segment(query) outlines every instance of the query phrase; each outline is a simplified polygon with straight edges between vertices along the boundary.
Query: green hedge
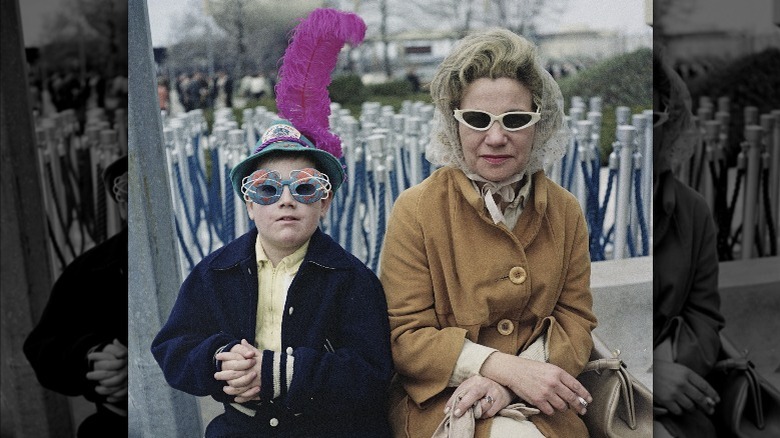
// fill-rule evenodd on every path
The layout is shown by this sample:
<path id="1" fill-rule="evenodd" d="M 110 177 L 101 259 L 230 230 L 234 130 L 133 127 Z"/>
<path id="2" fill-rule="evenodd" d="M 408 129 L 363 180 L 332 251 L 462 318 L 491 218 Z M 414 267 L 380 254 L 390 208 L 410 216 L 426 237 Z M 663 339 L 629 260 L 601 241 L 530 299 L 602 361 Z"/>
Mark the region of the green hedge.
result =
<path id="1" fill-rule="evenodd" d="M 648 48 L 643 48 L 636 51 L 610 58 L 576 74 L 558 81 L 565 98 L 569 99 L 573 96 L 581 96 L 587 98 L 594 96 L 601 96 L 604 105 L 621 106 L 652 105 L 652 51 Z"/>
<path id="2" fill-rule="evenodd" d="M 352 104 L 359 104 L 365 101 L 368 96 L 368 92 L 361 79 L 358 75 L 350 74 L 348 75 L 342 75 L 334 77 L 328 89 L 331 100 L 343 105 Z"/>
<path id="3" fill-rule="evenodd" d="M 391 96 L 408 95 L 412 93 L 412 87 L 410 82 L 404 79 L 399 80 L 395 80 L 377 84 L 373 84 L 366 86 L 369 94 L 376 96 Z"/>
<path id="4" fill-rule="evenodd" d="M 734 164 L 736 156 L 740 151 L 739 143 L 744 137 L 744 107 L 749 106 L 754 106 L 758 108 L 759 115 L 767 113 L 777 108 L 777 104 L 780 100 L 780 49 L 770 48 L 761 52 L 741 57 L 728 64 L 725 68 L 720 69 L 703 78 L 688 84 L 696 112 L 701 95 L 710 97 L 717 110 L 717 99 L 723 96 L 729 97 L 730 103 L 730 118 L 729 135 L 730 143 L 728 150 L 730 164 Z"/>
<path id="5" fill-rule="evenodd" d="M 642 48 L 632 52 L 616 56 L 605 60 L 575 74 L 560 80 L 559 84 L 568 109 L 572 96 L 581 96 L 587 103 L 590 97 L 599 96 L 602 100 L 602 124 L 600 148 L 602 163 L 606 164 L 615 139 L 616 124 L 615 117 L 615 108 L 619 106 L 629 106 L 633 115 L 647 109 L 652 108 L 652 50 L 648 48 Z"/>

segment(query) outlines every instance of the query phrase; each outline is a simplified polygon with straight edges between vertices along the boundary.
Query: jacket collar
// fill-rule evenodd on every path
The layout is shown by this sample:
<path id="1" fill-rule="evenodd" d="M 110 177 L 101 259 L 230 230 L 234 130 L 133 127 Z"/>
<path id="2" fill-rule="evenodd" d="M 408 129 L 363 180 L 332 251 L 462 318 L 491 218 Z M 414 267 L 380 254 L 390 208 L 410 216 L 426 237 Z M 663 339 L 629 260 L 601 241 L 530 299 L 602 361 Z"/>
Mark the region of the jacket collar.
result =
<path id="1" fill-rule="evenodd" d="M 534 202 L 534 207 L 536 211 L 540 216 L 544 214 L 547 208 L 548 196 L 548 179 L 546 178 L 543 170 L 539 170 L 533 174 L 533 186 L 532 198 Z"/>
<path id="2" fill-rule="evenodd" d="M 256 264 L 255 244 L 258 232 L 253 226 L 250 231 L 229 243 L 217 252 L 209 263 L 209 269 L 221 270 L 228 269 L 249 261 L 252 265 Z M 346 268 L 350 266 L 349 261 L 344 257 L 337 243 L 329 236 L 317 228 L 311 238 L 308 251 L 302 263 L 311 262 L 324 267 L 333 269 Z"/>

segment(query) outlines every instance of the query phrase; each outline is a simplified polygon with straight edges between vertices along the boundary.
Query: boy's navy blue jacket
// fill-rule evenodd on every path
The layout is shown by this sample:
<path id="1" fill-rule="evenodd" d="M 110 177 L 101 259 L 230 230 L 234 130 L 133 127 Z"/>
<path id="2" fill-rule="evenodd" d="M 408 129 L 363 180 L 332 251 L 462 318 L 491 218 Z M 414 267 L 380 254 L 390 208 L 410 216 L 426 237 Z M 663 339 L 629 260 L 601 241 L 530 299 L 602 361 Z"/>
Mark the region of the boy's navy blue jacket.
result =
<path id="1" fill-rule="evenodd" d="M 390 435 L 385 409 L 388 388 L 392 373 L 389 328 L 385 297 L 379 280 L 365 265 L 318 229 L 314 233 L 303 261 L 288 291 L 282 325 L 282 352 L 263 351 L 260 402 L 247 404 L 258 411 L 252 418 L 229 405 L 235 399 L 222 391 L 226 383 L 213 378 L 219 367 L 213 356 L 222 346 L 226 351 L 244 339 L 254 344 L 258 298 L 258 281 L 255 248 L 258 230 L 254 229 L 205 257 L 185 279 L 168 320 L 154 339 L 151 350 L 167 381 L 173 388 L 198 396 L 210 396 L 224 403 L 226 412 L 213 420 L 207 428 L 206 436 L 377 437 Z M 285 382 L 285 368 L 290 352 L 295 361 L 289 391 Z M 274 384 L 282 391 L 280 396 L 273 398 Z"/>

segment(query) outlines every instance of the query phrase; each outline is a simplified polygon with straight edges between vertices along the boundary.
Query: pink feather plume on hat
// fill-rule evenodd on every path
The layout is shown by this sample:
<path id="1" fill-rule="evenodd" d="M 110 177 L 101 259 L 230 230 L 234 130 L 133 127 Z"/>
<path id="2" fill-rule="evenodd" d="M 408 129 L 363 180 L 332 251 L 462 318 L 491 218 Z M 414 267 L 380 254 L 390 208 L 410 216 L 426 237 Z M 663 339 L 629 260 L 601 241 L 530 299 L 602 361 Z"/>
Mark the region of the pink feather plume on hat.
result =
<path id="1" fill-rule="evenodd" d="M 331 9 L 320 8 L 313 11 L 297 25 L 293 32 L 292 39 L 285 52 L 279 72 L 280 80 L 275 87 L 277 108 L 280 116 L 290 121 L 296 128 L 313 141 L 317 148 L 328 152 L 338 158 L 342 156 L 341 139 L 329 131 L 330 100 L 327 88 L 331 81 L 331 74 L 338 60 L 338 55 L 345 43 L 359 45 L 365 37 L 366 25 L 357 14 Z"/>

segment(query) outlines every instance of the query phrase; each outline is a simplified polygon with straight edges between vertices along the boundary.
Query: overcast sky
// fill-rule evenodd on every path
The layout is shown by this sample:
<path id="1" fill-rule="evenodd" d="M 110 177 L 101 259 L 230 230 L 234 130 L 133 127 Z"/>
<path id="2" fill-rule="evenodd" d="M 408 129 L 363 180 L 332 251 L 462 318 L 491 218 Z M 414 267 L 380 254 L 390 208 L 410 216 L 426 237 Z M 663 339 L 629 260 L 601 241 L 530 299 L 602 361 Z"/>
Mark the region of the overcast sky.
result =
<path id="1" fill-rule="evenodd" d="M 632 34 L 649 32 L 649 26 L 645 23 L 644 8 L 644 0 L 568 0 L 568 7 L 558 23 L 550 23 L 541 30 L 545 32 L 551 32 L 569 27 L 580 27 L 585 26 L 595 29 L 620 30 Z M 182 5 L 188 0 L 147 0 L 153 44 L 158 47 L 172 43 L 170 32 L 171 20 L 182 14 Z M 406 0 L 388 0 L 391 9 L 394 4 Z"/>
<path id="2" fill-rule="evenodd" d="M 595 29 L 617 30 L 632 34 L 649 32 L 649 28 L 645 22 L 645 0 L 568 0 L 568 8 L 556 23 L 549 23 L 541 29 L 546 33 L 568 28 L 585 26 Z M 693 14 L 680 21 L 679 25 L 687 29 L 738 29 L 753 32 L 778 31 L 772 22 L 773 12 L 772 6 L 774 0 L 751 0 L 747 2 L 732 0 L 687 0 L 687 4 L 691 5 Z M 21 10 L 25 42 L 27 46 L 39 44 L 45 16 L 63 7 L 67 0 L 18 0 Z M 168 45 L 172 39 L 169 31 L 172 20 L 181 14 L 182 6 L 188 0 L 147 0 L 153 41 L 154 46 Z M 396 2 L 402 2 L 406 0 L 389 0 L 391 7 Z"/>

